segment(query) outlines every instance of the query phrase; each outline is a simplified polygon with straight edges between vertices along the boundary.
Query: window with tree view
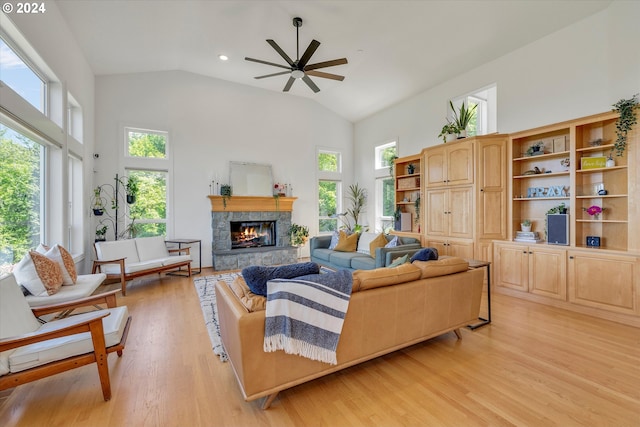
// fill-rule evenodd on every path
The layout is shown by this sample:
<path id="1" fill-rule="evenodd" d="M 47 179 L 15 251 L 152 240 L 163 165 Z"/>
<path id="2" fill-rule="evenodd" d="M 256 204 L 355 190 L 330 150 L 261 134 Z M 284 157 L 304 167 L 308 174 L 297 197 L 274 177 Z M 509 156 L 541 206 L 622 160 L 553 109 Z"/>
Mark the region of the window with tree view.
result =
<path id="1" fill-rule="evenodd" d="M 32 140 L 18 131 L 0 124 L 0 270 L 4 270 L 10 265 L 18 262 L 31 248 L 35 248 L 41 242 L 42 228 L 42 220 L 41 216 L 43 195 L 42 190 L 44 146 Z"/>
<path id="2" fill-rule="evenodd" d="M 168 132 L 154 131 L 126 128 L 126 143 L 127 157 L 131 160 L 125 160 L 126 172 L 129 179 L 133 178 L 138 184 L 138 196 L 135 203 L 128 206 L 129 227 L 133 236 L 140 237 L 166 235 L 167 231 L 168 170 L 167 165 Z"/>
<path id="3" fill-rule="evenodd" d="M 342 183 L 341 168 L 341 155 L 337 152 L 319 150 L 317 155 L 319 179 L 318 183 L 319 225 L 319 233 L 325 233 L 330 232 L 338 229 L 338 220 L 336 215 L 340 212 L 341 206 L 341 187 Z"/>

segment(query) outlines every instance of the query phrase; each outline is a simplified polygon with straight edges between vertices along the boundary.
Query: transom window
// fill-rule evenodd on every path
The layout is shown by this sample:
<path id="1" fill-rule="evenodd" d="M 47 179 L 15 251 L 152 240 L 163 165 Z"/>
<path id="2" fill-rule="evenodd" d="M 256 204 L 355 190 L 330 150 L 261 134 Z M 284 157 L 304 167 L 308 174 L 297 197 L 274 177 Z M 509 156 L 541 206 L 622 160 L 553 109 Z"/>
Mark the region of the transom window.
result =
<path id="1" fill-rule="evenodd" d="M 0 79 L 8 86 L 33 106 L 43 113 L 45 113 L 45 103 L 46 85 L 45 80 L 41 75 L 35 71 L 35 67 L 28 65 L 28 62 L 24 59 L 2 38 L 0 38 Z"/>
<path id="2" fill-rule="evenodd" d="M 131 157 L 156 158 L 161 159 L 167 158 L 167 146 L 168 134 L 167 132 L 147 130 L 131 128 L 126 128 L 126 156 Z"/>

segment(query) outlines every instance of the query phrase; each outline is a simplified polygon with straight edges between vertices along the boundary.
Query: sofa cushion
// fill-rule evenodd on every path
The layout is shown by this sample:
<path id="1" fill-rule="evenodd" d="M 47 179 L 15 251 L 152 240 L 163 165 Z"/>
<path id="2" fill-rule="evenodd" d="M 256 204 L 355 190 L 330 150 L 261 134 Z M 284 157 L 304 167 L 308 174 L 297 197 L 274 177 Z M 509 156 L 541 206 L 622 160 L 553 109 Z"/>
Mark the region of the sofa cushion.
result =
<path id="1" fill-rule="evenodd" d="M 405 254 L 405 255 L 395 258 L 390 265 L 386 267 L 389 268 L 391 268 L 396 267 L 400 265 L 404 264 L 408 262 L 408 254 Z"/>
<path id="2" fill-rule="evenodd" d="M 386 244 L 388 244 L 387 240 L 384 234 L 380 233 L 375 239 L 373 239 L 369 245 L 369 253 L 375 260 L 376 254 L 376 249 L 380 247 L 385 247 Z"/>
<path id="3" fill-rule="evenodd" d="M 414 261 L 412 264 L 420 269 L 421 273 L 421 279 L 457 273 L 463 271 L 468 270 L 468 262 L 462 258 L 454 257 L 447 257 L 432 261 Z"/>
<path id="4" fill-rule="evenodd" d="M 333 250 L 327 249 L 320 248 L 313 250 L 313 254 L 312 252 L 313 257 L 317 258 L 324 261 L 330 261 L 330 257 L 334 252 Z"/>
<path id="5" fill-rule="evenodd" d="M 162 267 L 163 265 L 161 260 L 156 260 L 154 261 L 139 262 L 129 263 L 125 263 L 125 273 L 130 274 L 146 270 L 158 268 Z M 111 275 L 120 274 L 120 266 L 116 264 L 106 264 L 101 266 L 101 272 Z"/>
<path id="6" fill-rule="evenodd" d="M 429 248 L 424 248 L 417 252 L 412 256 L 410 260 L 411 262 L 416 261 L 423 261 L 438 260 L 438 252 L 436 248 L 428 247 Z"/>
<path id="7" fill-rule="evenodd" d="M 370 245 L 372 241 L 378 237 L 378 233 L 366 232 L 362 232 L 359 237 L 358 240 L 356 252 L 367 255 L 371 255 L 370 249 Z"/>
<path id="8" fill-rule="evenodd" d="M 232 291 L 240 301 L 248 312 L 252 312 L 256 311 L 265 310 L 266 306 L 266 297 L 253 293 L 248 286 L 242 276 L 238 276 L 232 282 L 228 283 L 224 282 Z"/>
<path id="9" fill-rule="evenodd" d="M 351 252 L 343 252 L 333 251 L 330 255 L 329 262 L 338 268 L 351 268 L 351 263 L 353 258 L 357 257 L 368 258 L 372 258 L 368 256 Z"/>
<path id="10" fill-rule="evenodd" d="M 374 258 L 367 256 L 355 256 L 351 258 L 350 264 L 350 268 L 356 270 L 371 270 L 376 267 Z"/>
<path id="11" fill-rule="evenodd" d="M 257 266 L 250 266 L 243 269 L 241 273 L 246 283 L 254 294 L 266 296 L 268 280 L 280 278 L 285 279 L 289 279 L 303 275 L 319 273 L 320 269 L 318 264 L 310 262 L 300 263 L 273 267 Z"/>
<path id="12" fill-rule="evenodd" d="M 79 299 L 91 295 L 100 285 L 104 281 L 107 276 L 103 273 L 94 274 L 79 275 L 74 286 L 63 286 L 56 294 L 52 295 L 44 294 L 44 296 L 34 296 L 30 295 L 26 297 L 26 299 L 30 307 L 39 307 L 47 305 L 60 303 Z"/>
<path id="13" fill-rule="evenodd" d="M 180 263 L 187 261 L 191 261 L 191 256 L 189 255 L 178 255 L 174 256 L 168 256 L 163 258 L 159 260 L 162 264 L 163 266 L 167 266 Z"/>
<path id="14" fill-rule="evenodd" d="M 170 256 L 165 244 L 164 236 L 156 236 L 154 237 L 136 238 L 135 240 L 139 261 L 146 261 L 166 258 Z"/>
<path id="15" fill-rule="evenodd" d="M 362 291 L 375 288 L 399 284 L 420 279 L 421 270 L 413 264 L 405 263 L 397 267 L 389 268 L 380 268 L 372 270 L 358 270 L 353 273 L 353 292 Z"/>
<path id="16" fill-rule="evenodd" d="M 358 233 L 350 234 L 350 235 L 343 231 L 340 231 L 338 243 L 334 250 L 341 252 L 354 252 L 356 251 L 359 235 Z"/>
<path id="17" fill-rule="evenodd" d="M 123 258 L 125 258 L 125 264 L 139 262 L 140 260 L 137 252 L 135 239 L 127 239 L 129 240 L 108 241 L 95 243 L 96 252 L 98 260 L 113 260 Z"/>

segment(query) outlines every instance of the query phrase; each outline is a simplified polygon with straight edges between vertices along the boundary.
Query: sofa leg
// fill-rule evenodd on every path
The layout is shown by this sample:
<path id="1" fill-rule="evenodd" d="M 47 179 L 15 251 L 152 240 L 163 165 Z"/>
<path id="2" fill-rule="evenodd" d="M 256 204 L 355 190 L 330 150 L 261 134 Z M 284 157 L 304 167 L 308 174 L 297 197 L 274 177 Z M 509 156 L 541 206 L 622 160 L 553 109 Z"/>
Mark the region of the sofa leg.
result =
<path id="1" fill-rule="evenodd" d="M 277 396 L 279 392 L 276 392 L 272 394 L 267 396 L 266 396 L 261 406 L 261 409 L 265 410 L 268 409 L 271 404 L 275 399 Z"/>
<path id="2" fill-rule="evenodd" d="M 454 329 L 453 331 L 458 339 L 462 339 L 462 334 L 461 336 L 460 329 L 458 328 Z"/>

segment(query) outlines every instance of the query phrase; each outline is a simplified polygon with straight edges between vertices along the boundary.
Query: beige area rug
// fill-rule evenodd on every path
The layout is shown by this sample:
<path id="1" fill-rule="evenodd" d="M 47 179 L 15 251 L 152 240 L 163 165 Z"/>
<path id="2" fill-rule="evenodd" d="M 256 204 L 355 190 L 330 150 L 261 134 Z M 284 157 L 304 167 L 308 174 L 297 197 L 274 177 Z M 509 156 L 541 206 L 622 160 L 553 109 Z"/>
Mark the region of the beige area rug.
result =
<path id="1" fill-rule="evenodd" d="M 214 353 L 219 356 L 220 360 L 224 362 L 228 360 L 228 356 L 222 344 L 220 333 L 219 321 L 217 311 L 215 291 L 215 282 L 222 280 L 230 284 L 240 273 L 224 273 L 211 276 L 201 277 L 194 279 L 194 285 L 199 298 L 202 310 Z"/>

